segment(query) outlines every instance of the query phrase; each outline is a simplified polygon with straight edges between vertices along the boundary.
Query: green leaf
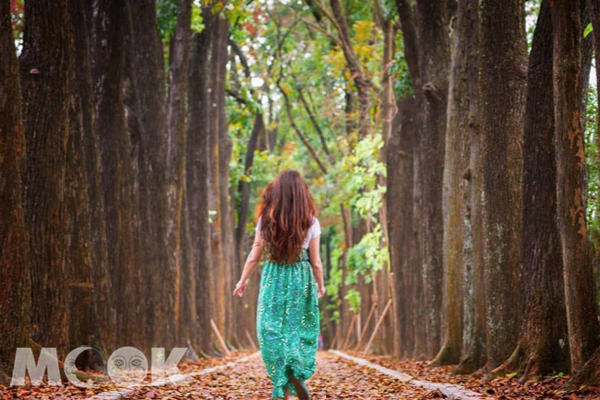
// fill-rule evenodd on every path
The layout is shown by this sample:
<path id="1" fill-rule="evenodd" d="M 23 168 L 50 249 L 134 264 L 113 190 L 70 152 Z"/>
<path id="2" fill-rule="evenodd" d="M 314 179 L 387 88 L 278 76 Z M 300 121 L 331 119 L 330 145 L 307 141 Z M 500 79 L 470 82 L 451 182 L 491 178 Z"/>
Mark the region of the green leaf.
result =
<path id="1" fill-rule="evenodd" d="M 585 39 L 593 30 L 593 28 L 592 23 L 589 23 L 586 27 L 584 31 L 583 36 Z"/>

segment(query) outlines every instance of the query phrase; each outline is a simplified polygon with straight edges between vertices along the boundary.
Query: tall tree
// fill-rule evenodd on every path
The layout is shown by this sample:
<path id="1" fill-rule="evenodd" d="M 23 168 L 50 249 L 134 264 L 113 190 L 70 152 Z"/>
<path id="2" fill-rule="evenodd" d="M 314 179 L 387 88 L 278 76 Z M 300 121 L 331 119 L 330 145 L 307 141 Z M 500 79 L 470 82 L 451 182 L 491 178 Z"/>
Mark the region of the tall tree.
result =
<path id="1" fill-rule="evenodd" d="M 145 302 L 147 323 L 151 328 L 148 333 L 151 344 L 158 346 L 166 346 L 172 324 L 161 323 L 170 317 L 167 310 L 162 304 L 169 295 L 169 287 L 164 284 L 170 252 L 166 234 L 168 214 L 166 182 L 167 162 L 166 158 L 167 134 L 166 99 L 164 57 L 161 39 L 159 35 L 156 8 L 156 0 L 128 0 L 128 17 L 131 22 L 131 32 L 128 33 L 126 81 L 128 87 L 126 101 L 128 124 L 131 134 L 132 146 L 137 152 L 141 228 L 143 233 L 141 240 L 145 250 L 142 254 L 144 279 L 148 292 L 156 295 L 147 297 Z"/>
<path id="2" fill-rule="evenodd" d="M 553 85 L 555 102 L 554 109 L 556 136 L 557 198 L 558 223 L 564 268 L 564 282 L 572 371 L 579 371 L 599 345 L 600 328 L 597 323 L 589 323 L 598 319 L 597 296 L 588 245 L 584 200 L 585 192 L 585 152 L 583 146 L 583 132 L 581 114 L 581 92 L 580 88 L 582 76 L 581 51 L 581 1 L 552 0 L 552 20 L 554 31 Z"/>
<path id="3" fill-rule="evenodd" d="M 186 99 L 188 84 L 188 78 L 191 30 L 192 0 L 182 0 L 179 4 L 175 31 L 171 46 L 169 77 L 168 130 L 167 162 L 168 166 L 167 182 L 168 188 L 169 220 L 167 234 L 171 257 L 168 264 L 169 268 L 164 282 L 169 288 L 170 295 L 167 304 L 167 319 L 163 323 L 168 323 L 167 334 L 171 340 L 177 340 L 180 314 L 180 290 L 183 248 L 181 247 L 183 227 L 181 220 L 184 206 L 185 172 L 186 116 L 187 110 Z"/>
<path id="4" fill-rule="evenodd" d="M 396 356 L 404 358 L 412 357 L 416 342 L 415 327 L 420 325 L 415 316 L 418 305 L 414 304 L 418 292 L 413 282 L 421 277 L 419 265 L 415 257 L 417 253 L 415 235 L 417 228 L 414 222 L 413 209 L 414 202 L 413 191 L 414 159 L 418 132 L 415 117 L 418 113 L 418 103 L 412 94 L 398 101 L 398 113 L 395 117 L 390 139 L 386 145 L 387 187 L 386 196 L 388 216 L 389 244 L 391 269 L 394 273 L 394 281 L 396 297 L 397 323 L 395 329 L 398 333 L 398 350 Z"/>
<path id="5" fill-rule="evenodd" d="M 211 228 L 213 268 L 217 272 L 211 275 L 213 291 L 211 291 L 215 321 L 220 331 L 226 339 L 230 339 L 233 321 L 232 310 L 232 302 L 226 299 L 226 295 L 229 291 L 235 258 L 233 235 L 232 209 L 230 205 L 230 195 L 228 183 L 229 169 L 229 161 L 231 154 L 231 141 L 227 134 L 227 122 L 225 112 L 225 87 L 226 77 L 228 36 L 228 22 L 223 13 L 213 10 L 215 28 L 211 30 L 212 40 L 209 72 L 211 76 L 209 81 L 210 109 L 210 133 L 209 138 L 210 150 L 210 187 L 209 204 L 211 210 L 216 211 Z"/>
<path id="6" fill-rule="evenodd" d="M 416 292 L 415 301 L 419 304 L 423 301 L 423 309 L 417 308 L 417 318 L 423 317 L 422 322 L 415 325 L 416 330 L 424 329 L 424 333 L 416 333 L 417 343 L 415 350 L 420 356 L 433 357 L 438 353 L 441 342 L 441 320 L 443 269 L 442 257 L 443 231 L 442 195 L 445 133 L 448 84 L 448 68 L 450 61 L 450 45 L 448 37 L 448 18 L 446 1 L 418 1 L 415 13 L 407 0 L 397 0 L 396 2 L 404 35 L 404 44 L 409 70 L 421 112 L 417 121 L 421 132 L 416 163 L 414 167 L 414 190 L 416 210 L 414 224 L 422 230 L 419 234 L 420 254 L 423 275 L 414 283 L 417 288 L 422 285 L 422 291 Z M 422 339 L 427 348 L 417 350 Z"/>
<path id="7" fill-rule="evenodd" d="M 137 348 L 144 348 L 147 335 L 139 328 L 144 325 L 146 311 L 139 305 L 144 297 L 143 286 L 141 282 L 142 274 L 139 265 L 139 225 L 137 179 L 131 151 L 131 138 L 126 124 L 123 85 L 125 58 L 123 36 L 128 32 L 126 3 L 119 1 L 103 1 L 95 0 L 94 5 L 94 15 L 92 37 L 93 78 L 95 89 L 95 108 L 101 160 L 102 190 L 104 198 L 108 251 L 113 289 L 119 296 L 115 303 L 116 311 L 116 347 L 135 343 Z"/>
<path id="8" fill-rule="evenodd" d="M 443 313 L 445 322 L 443 327 L 444 337 L 442 348 L 432 363 L 441 365 L 458 363 L 461 357 L 463 333 L 463 280 L 465 260 L 463 256 L 465 235 L 465 210 L 463 206 L 467 199 L 465 195 L 467 182 L 464 177 L 469 167 L 470 132 L 472 103 L 477 101 L 477 87 L 479 14 L 478 0 L 459 0 L 450 71 L 445 146 L 443 185 L 443 264 L 444 268 Z"/>
<path id="9" fill-rule="evenodd" d="M 442 288 L 443 278 L 443 224 L 442 197 L 447 100 L 448 92 L 448 68 L 450 64 L 450 48 L 448 34 L 447 2 L 443 0 L 422 0 L 417 2 L 416 14 L 419 43 L 421 50 L 419 60 L 422 87 L 423 129 L 420 145 L 423 184 L 422 195 L 422 226 L 424 230 L 422 238 L 423 266 L 423 292 L 426 314 L 425 323 L 428 357 L 434 357 L 439 350 L 441 343 Z"/>
<path id="10" fill-rule="evenodd" d="M 67 2 L 36 1 L 25 3 L 25 28 L 23 38 L 23 50 L 20 57 L 21 78 L 23 97 L 27 159 L 33 161 L 28 163 L 24 171 L 25 203 L 25 218 L 30 231 L 30 238 L 32 282 L 32 312 L 33 340 L 45 347 L 56 347 L 63 356 L 68 348 L 68 297 L 70 283 L 68 279 L 66 260 L 67 255 L 64 193 L 67 162 L 67 144 L 69 133 L 69 104 L 71 85 L 71 69 L 73 65 L 72 42 L 68 11 Z"/>
<path id="11" fill-rule="evenodd" d="M 30 298 L 31 284 L 27 229 L 25 223 L 22 202 L 22 189 L 21 174 L 25 156 L 25 138 L 23 126 L 20 79 L 10 13 L 10 0 L 1 0 L 0 5 L 0 57 L 3 61 L 0 65 L 0 127 L 0 175 L 4 181 L 0 188 L 0 208 L 3 216 L 0 220 L 0 313 L 3 317 L 0 321 L 0 380 L 4 380 L 11 370 L 10 365 L 17 347 L 25 347 L 30 330 Z"/>
<path id="12" fill-rule="evenodd" d="M 92 214 L 93 210 L 90 200 L 88 187 L 92 184 L 94 178 L 89 176 L 87 168 L 87 153 L 85 145 L 87 135 L 94 134 L 91 130 L 91 118 L 90 83 L 87 30 L 87 22 L 84 8 L 87 3 L 79 1 L 69 1 L 69 24 L 73 40 L 73 53 L 78 62 L 70 71 L 71 86 L 69 108 L 69 135 L 67 147 L 67 165 L 64 196 L 66 209 L 64 219 L 67 231 L 67 239 L 66 260 L 70 286 L 69 300 L 70 306 L 69 319 L 70 343 L 83 344 L 95 342 L 99 349 L 104 349 L 104 344 L 94 339 L 104 337 L 98 331 L 105 333 L 95 322 L 97 319 L 94 299 L 97 295 L 94 290 L 93 268 L 102 268 L 107 278 L 106 263 L 95 267 L 93 256 L 94 249 L 90 244 L 93 239 L 93 225 Z M 86 352 L 78 359 L 82 364 L 92 365 L 94 355 L 98 363 L 100 361 L 97 354 Z"/>
<path id="13" fill-rule="evenodd" d="M 487 364 L 488 368 L 495 368 L 509 357 L 517 342 L 519 322 L 518 303 L 518 289 L 520 262 L 521 216 L 522 134 L 523 136 L 527 59 L 522 0 L 513 0 L 502 3 L 490 0 L 483 0 L 481 4 L 481 110 L 483 142 L 483 208 L 485 283 L 487 301 Z"/>
<path id="14" fill-rule="evenodd" d="M 190 231 L 193 244 L 193 257 L 195 265 L 196 291 L 196 304 L 198 319 L 194 324 L 197 330 L 196 343 L 200 350 L 208 353 L 210 346 L 210 323 L 211 311 L 210 293 L 215 288 L 211 286 L 212 278 L 211 248 L 208 199 L 210 166 L 209 161 L 210 107 L 209 80 L 211 76 L 209 72 L 212 37 L 212 31 L 214 24 L 213 15 L 210 10 L 205 10 L 203 14 L 205 27 L 201 33 L 195 34 L 192 41 L 191 52 L 189 86 L 189 110 L 188 129 L 186 149 L 187 153 L 186 160 L 186 184 L 190 221 Z"/>
<path id="15" fill-rule="evenodd" d="M 521 246 L 521 271 L 519 287 L 519 312 L 522 316 L 518 345 L 510 358 L 491 373 L 498 375 L 523 370 L 522 382 L 530 376 L 569 370 L 569 352 L 563 278 L 563 263 L 556 220 L 556 166 L 554 142 L 554 98 L 552 86 L 553 31 L 550 5 L 548 1 L 543 1 L 534 33 L 529 63 L 524 135 L 523 206 L 522 216 L 523 238 Z"/>
<path id="16" fill-rule="evenodd" d="M 480 76 L 479 72 L 480 64 L 480 14 L 479 3 L 473 3 L 469 11 L 459 10 L 459 15 L 464 12 L 465 16 L 463 20 L 464 24 L 472 24 L 467 46 L 469 55 L 466 65 L 468 106 L 464 112 L 468 113 L 467 126 L 462 127 L 468 131 L 469 154 L 468 169 L 463 175 L 463 185 L 464 201 L 462 210 L 464 223 L 463 236 L 463 302 L 464 306 L 463 331 L 463 347 L 461 360 L 454 373 L 471 373 L 485 365 L 487 359 L 486 350 L 486 304 L 485 300 L 482 211 L 481 194 L 483 190 L 483 170 L 482 153 L 483 149 L 482 134 L 480 127 Z"/>
<path id="17" fill-rule="evenodd" d="M 91 53 L 91 42 L 90 38 L 93 15 L 93 8 L 90 3 L 71 0 L 70 7 L 71 21 L 74 39 L 74 49 L 78 67 L 72 71 L 76 77 L 73 84 L 78 85 L 80 114 L 77 118 L 81 118 L 84 132 L 83 137 L 83 146 L 85 150 L 85 168 L 87 175 L 87 195 L 91 233 L 88 245 L 91 249 L 92 277 L 92 329 L 93 333 L 90 345 L 100 351 L 106 358 L 114 348 L 116 331 L 115 326 L 115 311 L 114 306 L 115 300 L 111 281 L 106 230 L 106 223 L 100 164 L 99 140 L 96 129 L 96 118 L 92 76 Z M 100 364 L 102 360 L 95 359 Z"/>

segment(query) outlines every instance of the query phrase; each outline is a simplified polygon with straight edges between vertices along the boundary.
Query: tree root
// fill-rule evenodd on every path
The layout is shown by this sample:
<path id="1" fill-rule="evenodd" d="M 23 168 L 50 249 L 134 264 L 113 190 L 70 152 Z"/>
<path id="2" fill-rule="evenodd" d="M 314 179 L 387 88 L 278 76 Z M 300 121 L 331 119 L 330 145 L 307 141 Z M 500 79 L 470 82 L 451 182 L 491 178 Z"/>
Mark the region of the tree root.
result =
<path id="1" fill-rule="evenodd" d="M 496 378 L 496 377 L 505 375 L 520 370 L 523 364 L 525 356 L 525 352 L 523 347 L 519 343 L 509 358 L 502 364 L 488 373 L 483 379 L 483 382 L 488 382 Z"/>
<path id="2" fill-rule="evenodd" d="M 479 362 L 473 355 L 469 355 L 462 360 L 458 365 L 451 373 L 453 375 L 463 375 L 475 373 L 479 369 L 485 365 L 485 361 Z"/>
<path id="3" fill-rule="evenodd" d="M 108 382 L 111 380 L 107 376 L 103 375 L 91 375 L 78 370 L 74 374 L 78 379 L 82 381 L 86 381 L 91 380 L 95 382 Z M 68 378 L 64 372 L 65 366 L 64 362 L 57 358 L 56 360 L 60 368 L 60 372 L 61 380 L 64 383 L 68 382 Z M 36 348 L 36 349 L 41 352 L 42 346 L 35 342 L 33 339 L 29 338 L 28 341 L 32 347 Z"/>
<path id="4" fill-rule="evenodd" d="M 528 380 L 530 376 L 534 376 L 539 374 L 540 368 L 540 358 L 537 354 L 533 354 L 529 356 L 527 363 L 521 376 L 519 379 L 519 383 L 524 383 Z"/>
<path id="5" fill-rule="evenodd" d="M 460 355 L 450 346 L 445 344 L 433 360 L 427 363 L 427 366 L 431 367 L 442 366 L 453 364 L 455 364 L 460 361 Z"/>
<path id="6" fill-rule="evenodd" d="M 599 384 L 600 380 L 600 348 L 598 348 L 591 357 L 584 365 L 580 370 L 575 372 L 572 376 L 570 380 L 564 385 L 564 389 L 569 390 L 576 389 L 583 385 L 595 385 Z"/>

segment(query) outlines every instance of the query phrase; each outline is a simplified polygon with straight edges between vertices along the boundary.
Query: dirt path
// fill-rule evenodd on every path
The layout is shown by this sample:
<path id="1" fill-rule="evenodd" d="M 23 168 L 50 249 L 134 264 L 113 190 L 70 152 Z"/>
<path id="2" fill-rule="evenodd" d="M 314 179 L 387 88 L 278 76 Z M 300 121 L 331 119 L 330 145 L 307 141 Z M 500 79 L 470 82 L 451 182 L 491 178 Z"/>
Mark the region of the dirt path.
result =
<path id="1" fill-rule="evenodd" d="M 335 399 L 410 399 L 437 398 L 436 394 L 429 390 L 415 387 L 379 373 L 367 367 L 360 366 L 327 352 L 319 352 L 317 356 L 317 370 L 315 374 L 307 383 L 311 391 L 314 400 Z M 270 399 L 272 386 L 260 357 L 255 357 L 228 370 L 219 371 L 189 379 L 188 385 L 176 387 L 170 386 L 155 389 L 141 388 L 128 398 L 141 399 L 153 398 L 168 399 L 225 399 L 229 400 L 242 399 L 247 400 Z"/>

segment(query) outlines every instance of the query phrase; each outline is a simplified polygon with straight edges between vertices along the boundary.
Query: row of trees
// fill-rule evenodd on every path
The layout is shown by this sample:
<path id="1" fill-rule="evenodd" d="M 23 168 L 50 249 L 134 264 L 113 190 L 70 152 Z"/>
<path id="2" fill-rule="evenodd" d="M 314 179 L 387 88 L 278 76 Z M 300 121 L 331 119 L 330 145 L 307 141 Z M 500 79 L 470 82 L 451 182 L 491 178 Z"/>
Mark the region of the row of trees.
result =
<path id="1" fill-rule="evenodd" d="M 168 28 L 160 30 L 156 0 L 108 1 L 66 1 L 38 0 L 25 2 L 2 0 L 0 4 L 0 183 L 0 372 L 10 375 L 16 347 L 57 347 L 61 360 L 71 348 L 89 344 L 107 355 L 120 346 L 135 346 L 149 355 L 150 347 L 188 346 L 208 354 L 225 350 L 212 343 L 211 317 L 220 333 L 231 343 L 236 343 L 238 322 L 229 295 L 233 273 L 238 274 L 234 253 L 233 209 L 229 187 L 229 159 L 232 152 L 225 114 L 225 84 L 229 22 L 221 3 L 206 4 L 201 9 L 190 0 L 161 3 Z M 24 14 L 24 30 L 12 22 Z M 94 365 L 92 353 L 83 362 Z M 15 43 L 22 46 L 18 60 Z M 218 210 L 212 221 L 209 210 Z M 204 29 L 194 29 L 200 20 Z"/>
<path id="2" fill-rule="evenodd" d="M 572 371 L 574 383 L 597 382 L 599 337 L 598 308 L 591 249 L 586 228 L 586 167 L 584 136 L 585 113 L 593 45 L 600 43 L 600 35 L 594 33 L 584 38 L 584 30 L 591 21 L 596 33 L 600 31 L 597 1 L 542 0 L 528 54 L 523 1 L 459 0 L 450 7 L 446 1 L 416 1 L 416 9 L 406 0 L 397 0 L 405 50 L 414 92 L 399 100 L 393 135 L 387 147 L 389 231 L 392 269 L 396 272 L 399 356 L 431 360 L 432 365 L 458 364 L 456 373 L 487 372 L 487 379 L 510 372 L 520 372 L 523 380 L 533 375 Z"/>
<path id="3" fill-rule="evenodd" d="M 574 382 L 592 381 L 598 370 L 598 308 L 586 209 L 594 197 L 585 167 L 590 147 L 583 137 L 591 60 L 600 35 L 583 33 L 591 22 L 599 33 L 597 0 L 492 1 L 466 0 L 305 0 L 301 2 L 154 0 L 34 1 L 0 1 L 0 211 L 0 333 L 0 370 L 9 374 L 16 346 L 57 347 L 60 354 L 85 343 L 107 352 L 127 344 L 138 348 L 188 346 L 206 354 L 222 350 L 214 338 L 211 320 L 230 346 L 253 346 L 258 273 L 243 299 L 234 301 L 230 294 L 244 261 L 253 221 L 251 212 L 259 190 L 283 167 L 301 170 L 319 204 L 327 292 L 322 309 L 322 332 L 327 346 L 363 349 L 457 366 L 456 373 L 487 371 L 489 377 L 524 369 L 523 377 L 557 371 L 578 373 Z M 526 19 L 538 17 L 530 34 L 526 32 Z"/>
<path id="4" fill-rule="evenodd" d="M 370 9 L 345 10 L 337 0 L 328 6 L 310 2 L 289 8 L 279 4 L 153 0 L 62 2 L 34 1 L 2 0 L 2 60 L 1 94 L 12 101 L 1 101 L 3 118 L 0 124 L 3 175 L 9 178 L 1 188 L 3 217 L 0 228 L 2 255 L 0 309 L 3 318 L 0 334 L 0 357 L 3 375 L 10 373 L 16 347 L 57 347 L 61 359 L 72 348 L 88 343 L 107 355 L 118 346 L 131 345 L 147 351 L 151 347 L 191 346 L 198 352 L 224 351 L 215 337 L 212 321 L 230 347 L 253 347 L 256 299 L 260 274 L 256 274 L 242 302 L 229 296 L 244 262 L 256 193 L 283 167 L 302 169 L 320 202 L 330 294 L 323 309 L 323 332 L 327 343 L 355 341 L 346 331 L 367 339 L 391 296 L 389 271 L 383 268 L 387 248 L 379 246 L 386 227 L 371 216 L 380 213 L 382 163 L 376 158 L 381 142 L 375 139 L 378 75 L 385 76 L 387 131 L 391 130 L 393 74 L 389 68 L 396 31 L 386 10 L 380 9 L 379 22 L 388 27 L 386 61 L 378 59 L 370 37 L 374 24 L 360 21 L 370 15 Z M 322 91 L 310 83 L 299 59 L 299 43 L 314 45 L 314 61 L 329 53 L 343 75 L 320 63 L 313 78 L 323 75 Z M 374 247 L 380 259 L 377 286 L 371 283 L 369 256 Z M 393 345 L 391 312 L 380 331 L 388 349 Z M 355 206 L 376 182 L 373 206 Z M 343 92 L 343 117 L 336 118 L 339 89 Z M 339 28 L 334 36 L 323 33 L 334 20 Z M 332 192 L 323 177 L 343 184 Z M 93 366 L 92 354 L 77 360 Z M 363 142 L 362 156 L 355 158 L 355 149 Z M 359 22 L 359 38 L 350 31 Z M 360 71 L 358 80 L 349 71 Z"/>

